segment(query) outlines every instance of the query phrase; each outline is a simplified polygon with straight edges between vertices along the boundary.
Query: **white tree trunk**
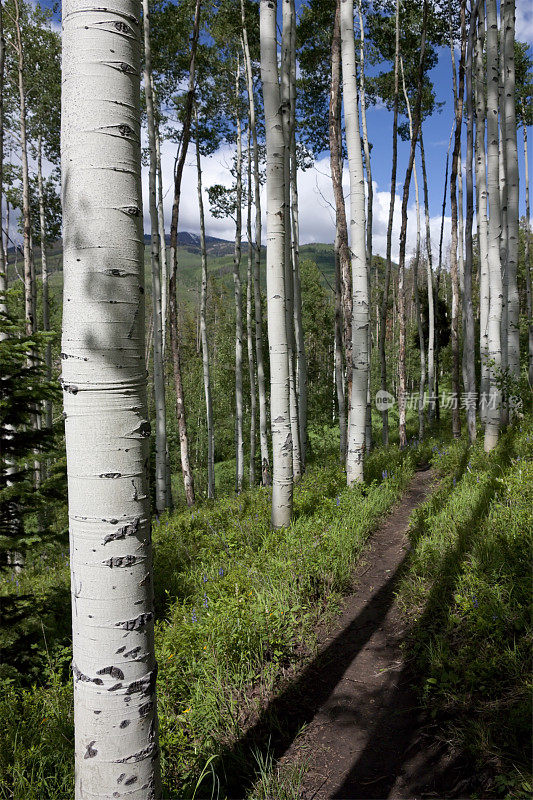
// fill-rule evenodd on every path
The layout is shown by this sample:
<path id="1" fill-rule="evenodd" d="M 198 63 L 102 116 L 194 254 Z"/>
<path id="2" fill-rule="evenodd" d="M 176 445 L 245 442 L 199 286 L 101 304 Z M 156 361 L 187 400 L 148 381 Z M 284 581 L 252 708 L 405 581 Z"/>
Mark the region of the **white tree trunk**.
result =
<path id="1" fill-rule="evenodd" d="M 235 428 L 236 468 L 236 492 L 240 493 L 243 487 L 244 473 L 243 411 L 242 356 L 242 339 L 243 335 L 242 312 L 242 294 L 240 270 L 241 258 L 242 212 L 242 155 L 241 124 L 239 108 L 240 96 L 240 61 L 237 57 L 236 80 L 236 93 L 235 97 L 237 110 L 236 125 L 236 143 L 237 147 L 235 167 L 236 173 L 236 226 L 233 265 L 235 316 L 235 397 L 236 405 Z"/>
<path id="2" fill-rule="evenodd" d="M 29 182 L 26 121 L 26 95 L 24 81 L 24 58 L 20 22 L 19 4 L 18 0 L 14 0 L 15 14 L 14 22 L 17 44 L 19 107 L 20 140 L 22 171 L 22 207 L 23 229 L 24 275 L 26 333 L 31 336 L 37 330 L 36 309 L 36 294 L 35 277 L 31 239 L 30 191 Z"/>
<path id="3" fill-rule="evenodd" d="M 473 56 L 476 22 L 476 10 L 471 9 L 470 16 L 466 70 L 466 104 L 467 126 L 466 169 L 466 216 L 465 239 L 465 253 L 463 289 L 463 364 L 464 386 L 467 400 L 466 411 L 468 435 L 471 444 L 476 440 L 476 383 L 474 318 L 472 292 L 473 248 L 472 230 L 473 226 L 473 114 Z"/>
<path id="4" fill-rule="evenodd" d="M 284 212 L 285 216 L 285 298 L 287 319 L 286 324 L 288 344 L 290 412 L 291 422 L 293 465 L 293 479 L 296 483 L 300 479 L 302 471 L 298 401 L 296 385 L 297 361 L 295 329 L 293 263 L 291 204 L 291 124 L 292 117 L 291 106 L 294 99 L 291 89 L 291 57 L 293 34 L 293 15 L 294 9 L 290 0 L 286 0 L 282 4 L 282 24 L 281 61 L 280 77 L 281 81 L 281 106 L 283 130 L 285 145 L 285 174 L 284 178 L 285 196 Z"/>
<path id="5" fill-rule="evenodd" d="M 508 248 L 507 265 L 508 293 L 508 337 L 507 358 L 510 375 L 518 379 L 520 372 L 519 322 L 519 302 L 517 276 L 519 217 L 519 182 L 517 140 L 515 97 L 515 76 L 514 53 L 515 29 L 515 0 L 506 0 L 504 7 L 504 51 L 505 55 L 504 84 L 504 107 L 502 111 L 506 124 L 506 139 L 505 143 L 506 159 L 507 203 L 507 244 Z"/>
<path id="6" fill-rule="evenodd" d="M 247 253 L 246 311 L 247 352 L 250 390 L 250 442 L 249 465 L 249 483 L 252 488 L 255 483 L 255 460 L 256 438 L 256 388 L 254 354 L 254 338 L 252 306 L 253 296 L 253 278 L 252 274 L 253 258 L 252 219 L 252 165 L 251 132 L 248 127 L 247 169 L 247 242 L 248 246 Z"/>
<path id="7" fill-rule="evenodd" d="M 149 202 L 151 229 L 151 256 L 153 323 L 153 373 L 155 420 L 155 488 L 156 510 L 161 514 L 169 504 L 167 496 L 167 449 L 165 387 L 163 353 L 163 324 L 162 319 L 161 256 L 159 224 L 157 206 L 157 157 L 156 128 L 152 88 L 149 6 L 148 0 L 143 0 L 144 68 L 144 81 L 149 147 Z"/>
<path id="8" fill-rule="evenodd" d="M 365 446 L 368 363 L 369 294 L 365 236 L 365 208 L 364 179 L 359 122 L 353 15 L 353 0 L 345 0 L 341 5 L 340 14 L 341 48 L 345 128 L 350 180 L 350 241 L 352 272 L 352 387 L 348 433 L 347 462 L 347 485 L 363 481 L 363 462 Z"/>
<path id="9" fill-rule="evenodd" d="M 289 145 L 290 169 L 292 255 L 293 282 L 294 324 L 296 355 L 296 390 L 298 402 L 298 413 L 300 457 L 301 472 L 305 470 L 307 438 L 307 362 L 305 348 L 305 338 L 302 320 L 302 303 L 300 281 L 299 256 L 299 218 L 297 172 L 296 129 L 296 14 L 294 0 L 290 0 L 291 24 L 290 71 L 290 140 Z"/>
<path id="10" fill-rule="evenodd" d="M 430 423 L 434 420 L 436 408 L 435 387 L 435 307 L 433 281 L 433 259 L 431 239 L 428 187 L 425 154 L 421 122 L 420 129 L 420 144 L 423 178 L 427 256 L 426 265 L 428 308 L 428 343 L 427 366 L 427 379 L 429 399 L 428 415 Z"/>
<path id="11" fill-rule="evenodd" d="M 84 0 L 66 0 L 63 5 L 62 166 L 63 198 L 64 290 L 62 354 L 70 529 L 76 778 L 76 800 L 156 798 L 160 795 L 156 701 L 149 496 L 147 467 L 149 442 L 144 351 L 144 273 L 142 217 L 140 135 L 140 6 L 130 0 L 116 0 L 112 12 L 84 4 Z"/>
<path id="12" fill-rule="evenodd" d="M 207 495 L 210 500 L 215 498 L 214 447 L 214 426 L 210 376 L 209 353 L 207 333 L 207 292 L 208 284 L 207 261 L 207 253 L 205 233 L 205 224 L 202 183 L 201 159 L 198 129 L 197 125 L 196 136 L 196 151 L 197 181 L 200 227 L 200 238 L 202 265 L 200 304 L 200 333 L 205 400 L 206 404 L 207 438 L 208 445 L 207 464 L 208 484 Z"/>
<path id="13" fill-rule="evenodd" d="M 485 135 L 485 125 L 486 117 L 483 54 L 485 34 L 485 22 L 484 15 L 480 13 L 478 17 L 478 32 L 475 55 L 476 67 L 475 93 L 476 99 L 476 129 L 475 152 L 477 227 L 480 263 L 479 272 L 480 352 L 480 417 L 485 423 L 489 386 L 489 360 L 488 337 L 489 293 L 488 240 L 488 220 Z"/>
<path id="14" fill-rule="evenodd" d="M 365 35 L 361 0 L 358 0 L 358 15 L 360 34 L 359 90 L 360 94 L 361 115 L 366 175 L 367 197 L 366 240 L 369 304 L 368 346 L 368 360 L 369 366 L 367 384 L 366 428 L 365 433 L 365 448 L 368 453 L 372 448 L 371 380 L 371 371 L 370 367 L 372 346 L 371 321 L 372 252 L 373 246 L 373 189 L 369 141 L 367 125 L 365 87 Z"/>
<path id="15" fill-rule="evenodd" d="M 271 416 L 273 459 L 272 523 L 275 528 L 290 524 L 292 509 L 293 481 L 292 456 L 292 440 L 289 401 L 289 373 L 285 297 L 285 229 L 284 204 L 285 200 L 284 179 L 284 141 L 281 114 L 281 100 L 278 76 L 276 32 L 276 20 L 277 4 L 271 0 L 261 0 L 260 16 L 261 72 L 264 99 L 267 166 L 267 297 L 271 384 Z"/>
<path id="16" fill-rule="evenodd" d="M 501 391 L 497 383 L 502 363 L 501 325 L 502 311 L 502 279 L 500 253 L 501 218 L 500 211 L 499 162 L 498 121 L 498 35 L 496 5 L 496 0 L 486 0 L 487 58 L 486 73 L 487 79 L 487 179 L 489 210 L 488 245 L 489 287 L 488 346 L 491 364 L 490 373 L 489 400 L 487 410 L 484 443 L 484 449 L 488 452 L 494 449 L 498 441 L 501 409 Z"/>
<path id="17" fill-rule="evenodd" d="M 342 312 L 341 289 L 341 274 L 339 244 L 339 235 L 337 230 L 335 241 L 335 341 L 334 346 L 335 380 L 339 421 L 340 443 L 340 463 L 344 465 L 346 458 L 347 432 L 346 410 L 344 380 L 343 354 L 342 341 Z"/>
<path id="18" fill-rule="evenodd" d="M 5 42 L 3 30 L 3 10 L 0 3 L 0 314 L 7 314 L 7 309 L 6 294 L 7 288 L 7 245 L 4 250 L 4 238 L 1 228 L 3 201 L 3 170 L 4 148 L 4 109 L 3 105 L 5 65 Z M 6 222 L 6 237 L 8 233 L 8 219 Z M 5 334 L 0 332 L 0 339 L 5 338 Z M 8 204 L 5 211 L 7 217 Z M 0 469 L 2 469 L 3 464 L 0 464 Z"/>
<path id="19" fill-rule="evenodd" d="M 501 221 L 500 246 L 500 257 L 502 277 L 502 304 L 501 327 L 501 371 L 506 374 L 508 366 L 508 298 L 509 294 L 508 271 L 508 236 L 507 213 L 508 194 L 507 187 L 507 153 L 506 149 L 507 131 L 506 119 L 504 111 L 505 100 L 504 93 L 504 76 L 505 66 L 504 39 L 503 2 L 500 6 L 499 64 L 499 107 L 500 111 L 499 162 L 500 209 Z M 505 391 L 502 396 L 501 423 L 507 425 L 509 417 L 509 409 L 507 393 Z"/>
<path id="20" fill-rule="evenodd" d="M 168 315 L 168 300 L 167 296 L 168 288 L 168 267 L 164 220 L 163 189 L 161 158 L 159 124 L 155 119 L 156 164 L 157 180 L 157 209 L 160 252 L 161 282 L 161 306 L 162 328 L 162 352 L 163 364 L 165 360 L 166 344 L 167 317 Z M 153 86 L 153 78 L 152 81 L 152 90 L 154 110 L 157 109 L 155 92 Z M 170 492 L 168 495 L 169 504 L 171 501 Z"/>
<path id="21" fill-rule="evenodd" d="M 243 46 L 245 59 L 247 90 L 249 105 L 249 120 L 252 137 L 253 159 L 255 222 L 254 277 L 255 352 L 257 367 L 257 377 L 259 408 L 259 419 L 262 485 L 270 485 L 270 462 L 268 446 L 267 421 L 267 408 L 263 348 L 263 330 L 260 277 L 261 255 L 261 214 L 260 191 L 259 152 L 256 125 L 256 116 L 253 85 L 252 65 L 249 48 L 243 0 L 241 0 L 241 13 L 243 32 Z"/>
<path id="22" fill-rule="evenodd" d="M 37 159 L 37 178 L 40 226 L 41 264 L 42 286 L 42 298 L 43 330 L 48 332 L 50 328 L 49 317 L 49 293 L 48 270 L 46 248 L 47 240 L 45 214 L 43 182 L 42 171 L 42 137 L 38 136 Z M 45 357 L 46 375 L 48 382 L 52 377 L 52 362 L 51 345 L 48 341 L 45 346 Z M 52 400 L 45 400 L 45 424 L 47 428 L 52 428 Z"/>
<path id="23" fill-rule="evenodd" d="M 420 348 L 420 372 L 418 409 L 419 429 L 419 438 L 422 439 L 424 435 L 425 424 L 424 401 L 426 374 L 425 344 L 423 331 L 418 283 L 419 266 L 421 255 L 421 218 L 419 188 L 416 164 L 416 159 L 413 163 L 413 174 L 415 190 L 416 225 L 416 247 L 413 274 L 413 282 L 414 304 Z M 410 103 L 406 88 L 403 64 L 403 58 L 400 57 L 403 93 L 408 114 L 410 136 L 411 140 L 413 136 L 413 122 Z"/>
<path id="24" fill-rule="evenodd" d="M 525 176 L 526 221 L 525 260 L 526 290 L 526 294 L 528 325 L 528 374 L 530 387 L 533 388 L 533 339 L 532 306 L 531 277 L 530 271 L 531 269 L 530 258 L 531 239 L 530 218 L 529 177 L 528 168 L 528 152 L 527 127 L 524 123 L 523 128 L 524 154 Z"/>

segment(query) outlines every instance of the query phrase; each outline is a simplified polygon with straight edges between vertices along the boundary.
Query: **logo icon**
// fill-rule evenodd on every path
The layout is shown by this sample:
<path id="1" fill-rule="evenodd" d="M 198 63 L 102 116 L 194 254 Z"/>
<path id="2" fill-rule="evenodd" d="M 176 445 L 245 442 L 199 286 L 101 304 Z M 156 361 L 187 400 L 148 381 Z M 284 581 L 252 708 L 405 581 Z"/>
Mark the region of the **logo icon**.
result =
<path id="1" fill-rule="evenodd" d="M 375 405 L 378 411 L 384 411 L 389 409 L 393 407 L 395 403 L 395 398 L 388 392 L 384 390 L 379 390 L 375 396 Z"/>

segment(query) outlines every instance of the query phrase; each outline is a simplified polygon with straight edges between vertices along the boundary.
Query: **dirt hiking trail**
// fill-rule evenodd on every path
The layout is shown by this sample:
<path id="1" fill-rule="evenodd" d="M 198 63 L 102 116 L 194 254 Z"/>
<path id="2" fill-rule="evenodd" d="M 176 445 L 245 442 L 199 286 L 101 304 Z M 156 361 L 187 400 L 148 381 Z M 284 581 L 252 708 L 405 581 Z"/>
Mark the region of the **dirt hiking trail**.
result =
<path id="1" fill-rule="evenodd" d="M 354 592 L 345 599 L 342 614 L 322 640 L 318 653 L 285 699 L 285 715 L 277 709 L 278 725 L 290 740 L 278 745 L 279 764 L 303 764 L 306 770 L 300 792 L 301 800 L 393 798 L 408 800 L 419 798 L 466 797 L 472 775 L 464 758 L 439 742 L 435 723 L 419 707 L 412 674 L 402 655 L 401 644 L 406 633 L 405 623 L 395 601 L 395 593 L 409 550 L 407 531 L 411 512 L 427 498 L 435 481 L 434 474 L 428 469 L 416 473 L 401 501 L 371 536 L 354 574 Z M 289 712 L 289 701 L 295 704 Z"/>

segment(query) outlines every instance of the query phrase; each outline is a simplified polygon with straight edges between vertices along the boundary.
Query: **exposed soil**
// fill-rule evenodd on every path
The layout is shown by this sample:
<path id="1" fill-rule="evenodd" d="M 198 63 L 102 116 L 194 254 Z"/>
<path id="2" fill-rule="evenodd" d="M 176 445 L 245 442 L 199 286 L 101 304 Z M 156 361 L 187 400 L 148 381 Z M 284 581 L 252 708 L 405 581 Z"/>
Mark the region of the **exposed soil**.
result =
<path id="1" fill-rule="evenodd" d="M 307 671 L 305 685 L 300 684 L 301 699 L 307 691 L 304 703 L 316 707 L 312 717 L 302 709 L 307 724 L 303 732 L 293 740 L 280 760 L 281 764 L 303 764 L 306 770 L 301 791 L 302 800 L 373 798 L 408 799 L 437 797 L 466 797 L 473 776 L 464 756 L 454 752 L 439 738 L 435 723 L 419 708 L 412 674 L 402 654 L 401 645 L 406 633 L 404 621 L 395 601 L 395 590 L 409 550 L 407 531 L 410 514 L 429 494 L 434 477 L 429 469 L 416 473 L 403 499 L 373 535 L 354 576 L 354 593 L 346 598 L 342 615 L 322 643 L 318 657 Z"/>
<path id="2" fill-rule="evenodd" d="M 319 632 L 319 649 L 312 661 L 299 673 L 288 675 L 283 690 L 268 701 L 228 755 L 225 791 L 227 798 L 242 798 L 244 788 L 252 780 L 256 761 L 267 756 L 278 763 L 282 775 L 286 766 L 303 766 L 304 776 L 299 796 L 303 800 L 392 798 L 406 800 L 422 798 L 469 798 L 475 784 L 478 798 L 481 781 L 464 755 L 453 750 L 439 734 L 439 724 L 420 708 L 417 681 L 401 648 L 407 632 L 405 621 L 398 607 L 395 595 L 402 572 L 406 569 L 409 546 L 407 532 L 410 514 L 431 492 L 435 478 L 428 467 L 417 472 L 403 498 L 370 538 L 354 575 L 352 593 L 345 598 L 342 612 L 332 627 Z"/>

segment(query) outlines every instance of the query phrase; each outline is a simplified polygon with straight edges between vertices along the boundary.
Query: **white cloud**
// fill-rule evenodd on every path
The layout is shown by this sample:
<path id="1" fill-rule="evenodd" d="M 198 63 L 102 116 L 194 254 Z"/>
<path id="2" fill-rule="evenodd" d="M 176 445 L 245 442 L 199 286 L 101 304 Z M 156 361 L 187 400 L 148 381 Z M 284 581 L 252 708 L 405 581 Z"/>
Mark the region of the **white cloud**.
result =
<path id="1" fill-rule="evenodd" d="M 533 5 L 527 0 L 518 0 L 516 8 L 516 40 L 523 41 L 533 44 Z"/>
<path id="2" fill-rule="evenodd" d="M 314 167 L 298 174 L 300 230 L 301 243 L 333 243 L 335 235 L 335 220 L 334 201 L 329 168 L 329 156 L 316 161 Z M 208 186 L 219 183 L 229 186 L 231 182 L 229 168 L 232 158 L 231 147 L 220 148 L 213 156 L 202 159 L 206 228 L 207 234 L 231 240 L 234 236 L 234 224 L 232 219 L 215 219 L 210 213 L 205 190 Z M 199 233 L 199 217 L 197 195 L 196 166 L 190 157 L 184 170 L 180 208 L 179 230 Z M 374 181 L 373 242 L 374 253 L 386 256 L 386 237 L 390 199 L 390 191 L 381 188 Z M 166 227 L 168 232 L 172 206 L 172 182 L 175 144 L 165 143 L 162 148 L 162 163 L 165 200 L 164 204 Z M 392 258 L 397 261 L 399 255 L 399 241 L 401 222 L 401 196 L 396 193 L 392 241 Z M 414 202 L 408 207 L 407 260 L 411 256 L 416 245 L 416 216 Z M 437 259 L 441 220 L 440 216 L 430 220 L 434 258 Z M 149 230 L 147 170 L 143 169 L 144 212 L 145 230 Z M 450 220 L 447 216 L 445 220 L 443 253 L 447 252 L 450 236 Z M 347 167 L 343 173 L 343 185 L 346 202 L 349 196 L 349 179 Z M 265 210 L 266 200 L 264 186 L 262 193 L 263 217 L 263 242 L 266 234 Z M 422 226 L 426 225 L 422 213 Z M 421 236 L 425 237 L 425 226 Z M 190 156 L 194 156 L 191 147 Z"/>

